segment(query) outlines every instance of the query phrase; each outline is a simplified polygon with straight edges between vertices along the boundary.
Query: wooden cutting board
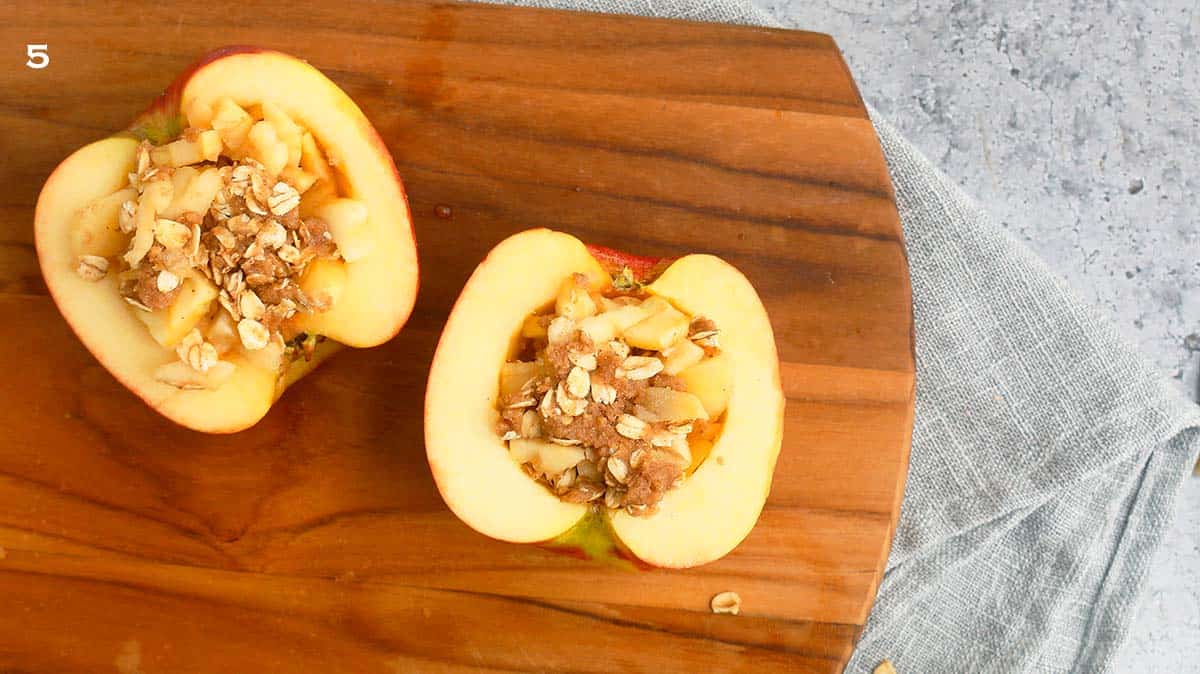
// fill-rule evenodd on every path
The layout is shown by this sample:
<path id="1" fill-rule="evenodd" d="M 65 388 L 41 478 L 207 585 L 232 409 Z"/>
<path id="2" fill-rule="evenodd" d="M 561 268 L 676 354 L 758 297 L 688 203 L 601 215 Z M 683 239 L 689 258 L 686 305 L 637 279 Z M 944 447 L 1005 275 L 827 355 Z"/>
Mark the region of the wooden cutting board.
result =
<path id="1" fill-rule="evenodd" d="M 896 521 L 906 473 L 913 409 L 913 326 L 905 252 L 888 173 L 862 101 L 832 39 L 813 33 L 473 5 L 359 2 L 210 2 L 145 4 L 7 3 L 0 7 L 0 38 L 9 48 L 0 71 L 0 237 L 0 672 L 389 672 L 462 670 L 835 672 L 844 665 L 872 604 Z M 320 67 L 357 100 L 393 152 L 411 199 L 424 276 L 416 312 L 402 335 L 381 348 L 344 353 L 293 388 L 256 428 L 233 436 L 205 436 L 174 427 L 127 392 L 83 349 L 48 299 L 32 246 L 33 205 L 44 178 L 73 149 L 122 127 L 194 57 L 231 42 L 291 51 Z M 511 232 L 538 226 L 566 230 L 588 241 L 652 255 L 713 251 L 743 269 L 759 290 L 775 325 L 787 402 L 784 445 L 765 512 L 751 536 L 727 559 L 689 571 L 629 572 L 484 538 L 454 519 L 435 490 L 424 457 L 421 414 L 426 371 L 443 319 L 467 276 L 492 245 Z M 741 593 L 742 616 L 711 616 L 708 598 L 725 589 Z M 49 68 L 22 67 L 27 43 L 48 44 Z"/>

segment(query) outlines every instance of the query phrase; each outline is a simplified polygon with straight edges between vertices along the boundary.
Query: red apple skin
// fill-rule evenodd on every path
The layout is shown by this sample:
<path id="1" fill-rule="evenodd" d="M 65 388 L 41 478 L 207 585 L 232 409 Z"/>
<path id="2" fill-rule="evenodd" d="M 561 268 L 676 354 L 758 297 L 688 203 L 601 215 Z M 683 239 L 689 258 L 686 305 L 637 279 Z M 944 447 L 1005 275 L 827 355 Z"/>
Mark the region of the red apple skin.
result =
<path id="1" fill-rule="evenodd" d="M 596 542 L 612 543 L 610 550 L 606 553 L 596 554 L 589 553 L 582 547 L 576 544 L 556 543 L 557 539 L 537 544 L 537 547 L 554 553 L 563 555 L 584 561 L 594 562 L 632 571 L 651 571 L 658 568 L 639 559 L 623 547 L 617 545 L 615 539 L 608 540 L 600 539 Z"/>
<path id="2" fill-rule="evenodd" d="M 180 99 L 184 88 L 196 71 L 208 64 L 227 56 L 246 53 L 259 53 L 267 50 L 247 45 L 231 45 L 208 52 L 185 68 L 165 90 L 134 119 L 127 131 L 139 139 L 146 139 L 156 144 L 160 144 L 178 136 L 183 130 L 185 121 L 179 107 Z"/>
<path id="3" fill-rule="evenodd" d="M 633 274 L 636 281 L 645 284 L 651 282 L 677 258 L 657 258 L 637 255 L 601 246 L 585 243 L 586 248 L 605 270 L 612 274 L 618 273 L 624 268 L 628 267 Z"/>
<path id="4" fill-rule="evenodd" d="M 566 556 L 585 561 L 593 560 L 593 557 L 588 554 L 580 545 L 561 543 L 556 543 L 554 538 L 549 541 L 536 544 L 539 548 L 558 553 Z"/>

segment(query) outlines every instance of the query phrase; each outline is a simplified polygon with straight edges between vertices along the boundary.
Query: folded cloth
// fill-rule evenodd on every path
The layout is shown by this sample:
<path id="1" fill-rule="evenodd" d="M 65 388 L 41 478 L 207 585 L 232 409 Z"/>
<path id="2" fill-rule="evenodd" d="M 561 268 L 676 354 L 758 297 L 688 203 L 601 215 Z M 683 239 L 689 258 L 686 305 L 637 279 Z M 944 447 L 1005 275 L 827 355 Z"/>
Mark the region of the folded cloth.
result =
<path id="1" fill-rule="evenodd" d="M 1102 672 L 1110 669 L 1131 618 L 1152 557 L 1169 525 L 1179 487 L 1200 453 L 1200 411 L 1120 339 L 1112 325 L 1087 306 L 1028 249 L 987 218 L 958 187 L 871 110 L 892 175 L 909 255 L 917 341 L 917 397 L 911 461 L 901 516 L 886 573 L 865 630 L 846 672 L 869 672 L 886 657 L 904 674 L 983 672 Z M 742 0 L 532 0 L 518 4 L 775 26 L 774 19 Z"/>
<path id="2" fill-rule="evenodd" d="M 846 671 L 865 672 L 885 656 L 903 672 L 1102 672 L 1110 669 L 1133 613 L 1150 561 L 1170 523 L 1178 490 L 1200 451 L 1200 410 L 1122 342 L 1112 325 L 1083 304 L 1033 253 L 988 219 L 958 188 L 872 111 L 894 184 L 910 260 L 917 342 L 917 398 L 912 454 L 902 513 L 886 573 L 865 631 Z"/>

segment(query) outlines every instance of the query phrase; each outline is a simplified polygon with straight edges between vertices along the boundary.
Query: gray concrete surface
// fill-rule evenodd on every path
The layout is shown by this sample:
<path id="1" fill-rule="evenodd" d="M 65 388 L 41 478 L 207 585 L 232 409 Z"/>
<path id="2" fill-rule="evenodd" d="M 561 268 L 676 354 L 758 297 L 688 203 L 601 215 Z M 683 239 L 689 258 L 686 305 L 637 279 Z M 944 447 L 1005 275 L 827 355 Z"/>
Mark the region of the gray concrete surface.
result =
<path id="1" fill-rule="evenodd" d="M 830 33 L 837 39 L 865 98 L 1002 223 L 1035 250 L 1083 296 L 1111 318 L 1158 368 L 1196 399 L 1200 336 L 1200 70 L 1200 3 L 1195 0 L 1155 0 L 1149 3 L 1094 0 L 989 1 L 905 0 L 753 0 L 788 26 Z M 1115 670 L 1132 673 L 1200 671 L 1200 478 L 1191 478 L 1185 486 L 1175 524 L 1153 566 L 1146 592 Z"/>

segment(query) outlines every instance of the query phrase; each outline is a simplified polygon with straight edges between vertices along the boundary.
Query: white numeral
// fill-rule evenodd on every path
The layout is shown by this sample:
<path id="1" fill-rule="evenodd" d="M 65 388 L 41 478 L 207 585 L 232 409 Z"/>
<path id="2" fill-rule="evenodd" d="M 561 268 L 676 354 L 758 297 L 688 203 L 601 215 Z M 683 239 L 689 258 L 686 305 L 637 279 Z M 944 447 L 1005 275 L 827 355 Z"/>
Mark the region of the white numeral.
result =
<path id="1" fill-rule="evenodd" d="M 45 68 L 49 65 L 50 61 L 47 44 L 27 44 L 27 55 L 28 59 L 25 65 L 32 69 L 41 69 Z"/>

